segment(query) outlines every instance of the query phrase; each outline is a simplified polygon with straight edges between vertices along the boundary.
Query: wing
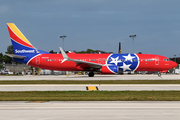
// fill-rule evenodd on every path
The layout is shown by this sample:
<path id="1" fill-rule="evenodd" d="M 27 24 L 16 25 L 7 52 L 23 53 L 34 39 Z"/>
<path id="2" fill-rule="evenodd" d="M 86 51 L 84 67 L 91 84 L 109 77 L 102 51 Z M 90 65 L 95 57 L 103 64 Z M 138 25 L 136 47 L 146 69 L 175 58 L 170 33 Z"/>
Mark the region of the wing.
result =
<path id="1" fill-rule="evenodd" d="M 95 63 L 84 61 L 82 61 L 74 59 L 69 58 L 62 48 L 60 47 L 59 47 L 64 59 L 62 62 L 66 61 L 67 60 L 74 62 L 78 65 L 76 66 L 79 66 L 83 68 L 89 67 L 90 68 L 100 69 L 100 68 L 105 65 L 101 64 Z"/>

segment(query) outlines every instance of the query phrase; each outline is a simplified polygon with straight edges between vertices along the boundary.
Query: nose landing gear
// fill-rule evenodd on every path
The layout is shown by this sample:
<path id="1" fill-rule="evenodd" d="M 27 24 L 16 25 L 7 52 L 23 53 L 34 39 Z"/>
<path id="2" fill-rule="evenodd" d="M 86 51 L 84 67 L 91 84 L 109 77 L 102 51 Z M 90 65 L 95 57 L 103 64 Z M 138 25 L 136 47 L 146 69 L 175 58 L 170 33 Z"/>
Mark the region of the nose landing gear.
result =
<path id="1" fill-rule="evenodd" d="M 159 72 L 158 71 L 158 76 L 161 77 L 161 73 Z"/>

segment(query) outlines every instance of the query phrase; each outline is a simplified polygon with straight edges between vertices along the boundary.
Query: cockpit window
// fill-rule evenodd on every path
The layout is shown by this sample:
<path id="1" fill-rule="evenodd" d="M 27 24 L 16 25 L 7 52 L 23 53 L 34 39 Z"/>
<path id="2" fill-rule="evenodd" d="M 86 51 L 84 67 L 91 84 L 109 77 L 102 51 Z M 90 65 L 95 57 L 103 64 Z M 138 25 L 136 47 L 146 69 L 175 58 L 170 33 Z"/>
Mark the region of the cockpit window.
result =
<path id="1" fill-rule="evenodd" d="M 169 61 L 169 59 L 164 59 L 164 61 Z"/>

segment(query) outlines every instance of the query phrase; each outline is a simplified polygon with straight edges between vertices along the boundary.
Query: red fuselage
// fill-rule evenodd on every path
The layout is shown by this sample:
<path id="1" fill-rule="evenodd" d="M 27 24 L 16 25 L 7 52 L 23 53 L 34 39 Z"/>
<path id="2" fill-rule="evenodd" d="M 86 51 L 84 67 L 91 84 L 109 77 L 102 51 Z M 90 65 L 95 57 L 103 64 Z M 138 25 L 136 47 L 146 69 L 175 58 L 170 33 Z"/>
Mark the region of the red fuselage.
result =
<path id="1" fill-rule="evenodd" d="M 41 54 L 35 57 L 29 61 L 28 65 L 45 69 L 55 70 L 64 71 L 98 71 L 102 73 L 109 74 L 111 74 L 119 72 L 121 70 L 114 71 L 109 68 L 107 62 L 112 54 L 84 54 L 68 53 L 67 55 L 72 59 L 89 62 L 100 64 L 102 64 L 103 65 L 101 69 L 97 69 L 95 68 L 91 69 L 90 65 L 83 63 L 78 64 L 75 62 L 67 60 L 63 62 L 62 62 L 64 59 L 62 55 L 63 54 Z M 138 59 L 134 58 L 129 62 L 133 62 L 133 60 L 139 63 L 137 65 L 135 68 L 136 69 L 128 69 L 124 71 L 159 71 L 168 70 L 177 66 L 177 63 L 171 61 L 166 57 L 158 55 L 146 54 L 136 54 L 137 58 Z M 128 61 L 128 58 L 127 60 L 119 57 L 120 58 L 115 61 L 118 61 L 119 59 L 119 63 L 123 62 Z M 118 67 L 116 69 L 121 68 L 120 65 L 116 64 L 113 65 Z M 109 60 L 109 61 L 113 61 L 111 60 Z M 117 54 L 120 55 L 122 54 Z"/>

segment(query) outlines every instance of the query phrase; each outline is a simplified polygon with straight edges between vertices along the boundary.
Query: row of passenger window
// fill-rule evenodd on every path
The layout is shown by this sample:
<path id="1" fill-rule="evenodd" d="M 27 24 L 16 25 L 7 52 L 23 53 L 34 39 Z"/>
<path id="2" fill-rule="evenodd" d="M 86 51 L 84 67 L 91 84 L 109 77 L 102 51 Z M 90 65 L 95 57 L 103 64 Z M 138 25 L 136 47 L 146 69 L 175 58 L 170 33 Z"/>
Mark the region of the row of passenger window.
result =
<path id="1" fill-rule="evenodd" d="M 154 61 L 154 59 L 141 59 L 141 61 Z"/>
<path id="2" fill-rule="evenodd" d="M 76 60 L 85 61 L 101 61 L 101 59 L 78 59 Z M 132 61 L 154 61 L 154 59 L 140 59 L 142 60 L 138 59 L 140 60 L 135 59 Z M 44 61 L 63 61 L 63 59 L 47 59 Z M 113 61 L 110 59 L 102 59 L 102 61 Z M 129 61 L 131 60 L 120 59 L 120 61 L 123 61 L 121 62 L 125 61 Z M 119 61 L 119 60 L 118 59 L 118 61 Z"/>
<path id="3" fill-rule="evenodd" d="M 84 61 L 101 61 L 101 59 L 77 59 L 75 60 Z M 63 61 L 63 59 L 47 59 L 44 61 Z M 102 61 L 106 61 L 104 58 Z M 110 59 L 109 61 L 111 61 Z"/>

